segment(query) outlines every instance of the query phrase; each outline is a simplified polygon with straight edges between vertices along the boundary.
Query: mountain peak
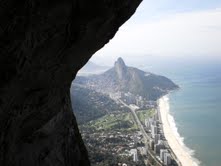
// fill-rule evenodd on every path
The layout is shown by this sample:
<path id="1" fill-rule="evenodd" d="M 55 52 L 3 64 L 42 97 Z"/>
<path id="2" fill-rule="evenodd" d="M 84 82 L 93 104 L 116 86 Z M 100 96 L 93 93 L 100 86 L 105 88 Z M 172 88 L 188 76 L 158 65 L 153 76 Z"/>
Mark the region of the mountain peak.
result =
<path id="1" fill-rule="evenodd" d="M 135 95 L 138 95 L 143 97 L 149 100 L 153 100 L 155 101 L 161 97 L 161 96 L 166 94 L 171 90 L 177 89 L 179 87 L 175 84 L 169 79 L 163 76 L 153 74 L 148 72 L 148 73 L 136 68 L 126 66 L 122 58 L 117 58 L 119 59 L 115 62 L 114 67 L 103 73 L 99 75 L 95 75 L 87 78 L 82 78 L 76 81 L 75 79 L 75 82 L 79 84 L 84 84 L 88 86 L 95 85 L 92 87 L 96 90 L 109 93 L 115 93 L 119 91 L 125 93 L 129 92 Z"/>
<path id="2" fill-rule="evenodd" d="M 127 70 L 127 68 L 122 58 L 120 56 L 120 59 L 119 57 L 117 61 L 116 61 L 114 66 L 115 70 L 116 71 L 119 78 L 122 79 L 124 78 Z"/>
<path id="3" fill-rule="evenodd" d="M 126 67 L 124 60 L 120 57 L 119 57 L 115 63 L 115 65 L 118 65 Z"/>

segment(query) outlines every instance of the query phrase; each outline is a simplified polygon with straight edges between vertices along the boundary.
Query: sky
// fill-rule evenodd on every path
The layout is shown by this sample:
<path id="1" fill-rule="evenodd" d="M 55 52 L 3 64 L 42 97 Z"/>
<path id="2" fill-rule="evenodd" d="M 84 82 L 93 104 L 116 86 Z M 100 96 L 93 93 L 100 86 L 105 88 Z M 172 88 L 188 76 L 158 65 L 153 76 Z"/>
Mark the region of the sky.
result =
<path id="1" fill-rule="evenodd" d="M 139 56 L 172 57 L 206 57 L 221 58 L 221 0 L 185 0 L 181 1 L 175 0 L 143 0 L 143 1 L 132 18 L 121 27 L 113 39 L 93 56 L 92 61 L 105 63 L 114 61 L 118 57 L 122 57 L 131 58 Z"/>

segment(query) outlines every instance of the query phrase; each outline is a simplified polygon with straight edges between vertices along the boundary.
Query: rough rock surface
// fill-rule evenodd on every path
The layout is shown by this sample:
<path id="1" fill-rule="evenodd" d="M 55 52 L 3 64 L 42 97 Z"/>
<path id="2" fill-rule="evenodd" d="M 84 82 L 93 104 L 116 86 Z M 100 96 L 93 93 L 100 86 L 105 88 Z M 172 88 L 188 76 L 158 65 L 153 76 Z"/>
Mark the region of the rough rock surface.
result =
<path id="1" fill-rule="evenodd" d="M 73 115 L 70 102 L 70 85 L 77 72 L 88 60 L 95 52 L 101 48 L 114 36 L 118 29 L 135 11 L 141 0 L 49 0 L 0 0 L 0 61 L 1 65 L 0 74 L 1 78 L 0 85 L 0 166 L 79 166 L 90 165 L 85 147 L 80 136 L 74 115 Z"/>

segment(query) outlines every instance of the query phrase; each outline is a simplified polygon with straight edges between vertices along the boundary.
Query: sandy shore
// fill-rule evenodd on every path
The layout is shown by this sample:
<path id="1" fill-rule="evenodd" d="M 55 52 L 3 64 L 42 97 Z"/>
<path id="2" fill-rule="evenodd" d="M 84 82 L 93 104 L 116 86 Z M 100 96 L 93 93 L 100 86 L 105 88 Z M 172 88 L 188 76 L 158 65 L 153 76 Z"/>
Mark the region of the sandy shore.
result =
<path id="1" fill-rule="evenodd" d="M 165 96 L 160 99 L 159 100 L 159 111 L 161 118 L 161 119 L 163 126 L 164 133 L 165 137 L 168 142 L 169 146 L 170 146 L 174 153 L 175 154 L 182 165 L 183 166 L 196 166 L 198 165 L 193 159 L 190 155 L 180 143 L 175 135 L 171 125 L 168 118 L 169 116 L 169 108 L 168 97 Z"/>

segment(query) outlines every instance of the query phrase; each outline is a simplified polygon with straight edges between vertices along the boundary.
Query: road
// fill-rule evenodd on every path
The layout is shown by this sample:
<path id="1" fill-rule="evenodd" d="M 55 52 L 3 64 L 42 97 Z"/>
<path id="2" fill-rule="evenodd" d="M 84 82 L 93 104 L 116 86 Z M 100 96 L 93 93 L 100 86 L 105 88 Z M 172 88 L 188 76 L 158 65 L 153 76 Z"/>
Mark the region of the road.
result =
<path id="1" fill-rule="evenodd" d="M 130 109 L 134 117 L 136 122 L 142 133 L 145 140 L 145 142 L 149 142 L 150 138 L 147 134 L 145 130 L 138 117 L 136 113 L 135 112 L 136 109 L 130 106 L 129 106 L 120 100 L 120 101 L 122 104 Z"/>
<path id="2" fill-rule="evenodd" d="M 149 149 L 148 144 L 149 140 L 151 139 L 150 136 L 148 136 L 145 130 L 138 117 L 135 111 L 136 109 L 133 107 L 128 105 L 121 100 L 119 99 L 118 101 L 126 107 L 130 109 L 132 114 L 133 114 L 135 120 L 139 128 L 142 133 L 145 140 L 145 145 L 147 149 Z M 155 154 L 152 154 L 154 153 L 150 150 L 147 150 L 148 154 L 154 159 L 157 164 L 162 165 L 163 165 L 162 162 L 157 159 Z"/>

